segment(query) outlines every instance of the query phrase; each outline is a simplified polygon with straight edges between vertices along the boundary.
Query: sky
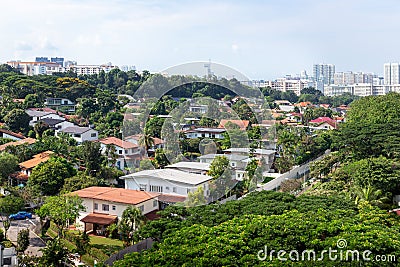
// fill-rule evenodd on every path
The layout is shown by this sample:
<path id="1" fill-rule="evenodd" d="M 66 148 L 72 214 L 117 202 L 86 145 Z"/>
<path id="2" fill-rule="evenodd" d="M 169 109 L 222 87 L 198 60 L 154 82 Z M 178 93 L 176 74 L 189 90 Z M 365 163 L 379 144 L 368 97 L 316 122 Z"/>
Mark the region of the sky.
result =
<path id="1" fill-rule="evenodd" d="M 372 72 L 382 75 L 384 62 L 399 62 L 400 34 L 400 3 L 396 0 L 329 0 L 221 1 L 214 0 L 192 1 L 167 0 L 162 1 L 110 0 L 40 0 L 2 1 L 0 12 L 1 16 L 0 33 L 2 44 L 0 48 L 0 63 L 12 60 L 32 61 L 36 56 L 59 57 L 76 61 L 80 64 L 100 64 L 110 62 L 116 65 L 134 65 L 139 70 L 158 72 L 179 64 L 196 61 L 211 61 L 232 67 L 251 79 L 274 79 L 289 74 L 298 74 L 304 69 L 310 74 L 313 64 L 318 63 L 336 64 L 336 71 L 357 71 Z"/>

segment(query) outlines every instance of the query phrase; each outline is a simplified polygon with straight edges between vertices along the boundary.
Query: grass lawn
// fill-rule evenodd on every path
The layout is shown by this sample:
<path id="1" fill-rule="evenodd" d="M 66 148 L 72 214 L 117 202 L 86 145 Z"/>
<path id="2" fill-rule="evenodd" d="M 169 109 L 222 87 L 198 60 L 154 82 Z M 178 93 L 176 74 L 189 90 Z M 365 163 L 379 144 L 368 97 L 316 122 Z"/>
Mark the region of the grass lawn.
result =
<path id="1" fill-rule="evenodd" d="M 107 238 L 103 237 L 95 236 L 90 236 L 90 240 L 92 245 L 103 245 L 116 246 L 123 247 L 123 242 L 120 240 Z"/>

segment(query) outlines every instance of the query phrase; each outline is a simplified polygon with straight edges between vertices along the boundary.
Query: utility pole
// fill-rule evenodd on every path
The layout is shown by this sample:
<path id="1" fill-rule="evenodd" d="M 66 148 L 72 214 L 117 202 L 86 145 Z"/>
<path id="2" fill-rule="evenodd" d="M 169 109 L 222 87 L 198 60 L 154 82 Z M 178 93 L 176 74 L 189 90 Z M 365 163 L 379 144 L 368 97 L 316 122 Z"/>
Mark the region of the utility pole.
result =
<path id="1" fill-rule="evenodd" d="M 4 255 L 3 254 L 4 248 L 0 243 L 0 267 L 3 267 L 3 257 Z"/>

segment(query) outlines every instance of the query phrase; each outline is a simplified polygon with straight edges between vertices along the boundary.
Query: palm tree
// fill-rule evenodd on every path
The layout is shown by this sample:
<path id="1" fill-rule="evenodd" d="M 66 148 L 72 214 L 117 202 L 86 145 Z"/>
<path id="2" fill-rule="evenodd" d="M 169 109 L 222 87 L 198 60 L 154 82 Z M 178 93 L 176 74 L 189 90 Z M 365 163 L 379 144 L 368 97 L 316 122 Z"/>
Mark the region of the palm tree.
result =
<path id="1" fill-rule="evenodd" d="M 353 195 L 355 202 L 356 206 L 357 205 L 362 202 L 366 202 L 372 205 L 379 205 L 383 203 L 388 201 L 388 197 L 382 196 L 382 191 L 373 187 L 373 186 L 369 185 L 365 187 L 357 186 L 355 186 L 353 191 Z"/>
<path id="2" fill-rule="evenodd" d="M 142 215 L 142 211 L 136 207 L 132 206 L 128 206 L 124 211 L 122 215 L 121 221 L 119 222 L 118 227 L 120 233 L 125 244 L 126 245 L 130 245 L 134 240 L 134 236 L 135 232 L 139 229 L 142 224 L 144 223 L 145 219 L 144 215 Z"/>
<path id="3" fill-rule="evenodd" d="M 139 141 L 139 145 L 144 146 L 146 149 L 147 150 L 155 144 L 154 142 L 154 138 L 150 135 L 146 133 L 145 133 L 140 137 Z"/>

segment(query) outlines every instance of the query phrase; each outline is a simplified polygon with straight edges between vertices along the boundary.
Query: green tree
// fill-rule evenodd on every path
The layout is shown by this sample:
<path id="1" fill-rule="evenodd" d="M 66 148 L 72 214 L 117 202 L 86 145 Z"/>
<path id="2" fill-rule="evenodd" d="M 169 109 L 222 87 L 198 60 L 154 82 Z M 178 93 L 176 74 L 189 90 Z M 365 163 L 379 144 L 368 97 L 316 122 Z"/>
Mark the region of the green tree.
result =
<path id="1" fill-rule="evenodd" d="M 85 211 L 85 208 L 82 203 L 82 199 L 77 196 L 67 196 L 53 196 L 46 198 L 44 204 L 35 212 L 39 217 L 43 219 L 47 217 L 55 224 L 58 230 L 58 236 L 61 237 L 63 236 L 64 228 L 69 224 L 75 221 L 81 211 Z"/>
<path id="2" fill-rule="evenodd" d="M 74 244 L 75 242 L 76 250 L 76 254 L 77 252 L 80 256 L 80 262 L 82 259 L 82 255 L 85 255 L 89 250 L 91 246 L 90 245 L 90 239 L 86 231 L 84 231 L 79 235 L 75 235 Z"/>
<path id="3" fill-rule="evenodd" d="M 9 111 L 5 117 L 4 116 L 4 121 L 7 125 L 11 131 L 17 132 L 21 132 L 26 133 L 28 129 L 29 125 L 30 118 L 28 114 L 22 109 L 14 109 L 10 111 Z"/>
<path id="4" fill-rule="evenodd" d="M 19 231 L 17 237 L 17 251 L 20 253 L 24 253 L 25 251 L 28 247 L 30 243 L 29 236 L 29 232 L 31 231 L 27 228 Z"/>
<path id="5" fill-rule="evenodd" d="M 229 159 L 225 156 L 216 156 L 210 165 L 210 170 L 208 171 L 208 175 L 209 175 L 215 179 L 219 178 L 229 167 Z"/>
<path id="6" fill-rule="evenodd" d="M 102 167 L 102 164 L 104 160 L 104 156 L 102 154 L 101 147 L 100 143 L 96 142 L 85 141 L 82 144 L 79 148 L 78 153 L 80 158 L 83 162 L 85 167 L 86 167 L 86 172 L 90 175 L 95 176 L 96 173 L 99 172 Z"/>
<path id="7" fill-rule="evenodd" d="M 18 159 L 16 156 L 9 153 L 3 152 L 4 153 L 0 153 L 0 167 L 1 165 L 0 172 L 0 183 L 4 183 L 8 178 L 9 175 L 14 172 L 18 169 Z"/>
<path id="8" fill-rule="evenodd" d="M 61 190 L 62 193 L 66 193 L 75 191 L 86 188 L 92 186 L 98 186 L 104 183 L 101 179 L 88 175 L 84 172 L 80 171 L 75 175 L 64 180 L 64 184 Z"/>
<path id="9" fill-rule="evenodd" d="M 5 214 L 7 215 L 11 214 L 16 213 L 22 209 L 24 207 L 25 203 L 24 199 L 21 198 L 21 197 L 10 194 L 4 197 L 0 198 L 0 214 Z"/>
<path id="10" fill-rule="evenodd" d="M 76 171 L 71 164 L 64 159 L 59 157 L 53 157 L 49 160 L 39 165 L 34 168 L 30 177 L 28 181 L 28 186 L 33 188 L 37 188 L 43 195 L 55 195 L 59 193 L 64 184 L 65 179 L 74 176 L 76 173 Z"/>
<path id="11" fill-rule="evenodd" d="M 121 235 L 124 242 L 125 246 L 128 246 L 132 244 L 135 240 L 135 233 L 141 226 L 144 222 L 145 218 L 142 214 L 141 210 L 140 210 L 136 207 L 132 206 L 128 206 L 124 211 L 122 215 L 121 221 L 118 224 L 118 228 L 119 232 Z"/>
<path id="12" fill-rule="evenodd" d="M 145 159 L 140 161 L 139 170 L 147 170 L 154 169 L 154 167 L 151 161 L 152 160 Z"/>
<path id="13" fill-rule="evenodd" d="M 41 258 L 40 257 L 40 262 L 41 266 L 58 267 L 64 266 L 63 261 L 64 263 L 67 259 L 69 252 L 67 248 L 63 246 L 61 239 L 57 237 L 55 239 L 47 241 L 46 247 L 42 249 L 41 250 L 43 254 Z"/>
<path id="14" fill-rule="evenodd" d="M 186 206 L 191 207 L 208 204 L 204 194 L 204 190 L 202 186 L 200 186 L 193 192 L 189 192 L 186 200 L 185 203 Z"/>

